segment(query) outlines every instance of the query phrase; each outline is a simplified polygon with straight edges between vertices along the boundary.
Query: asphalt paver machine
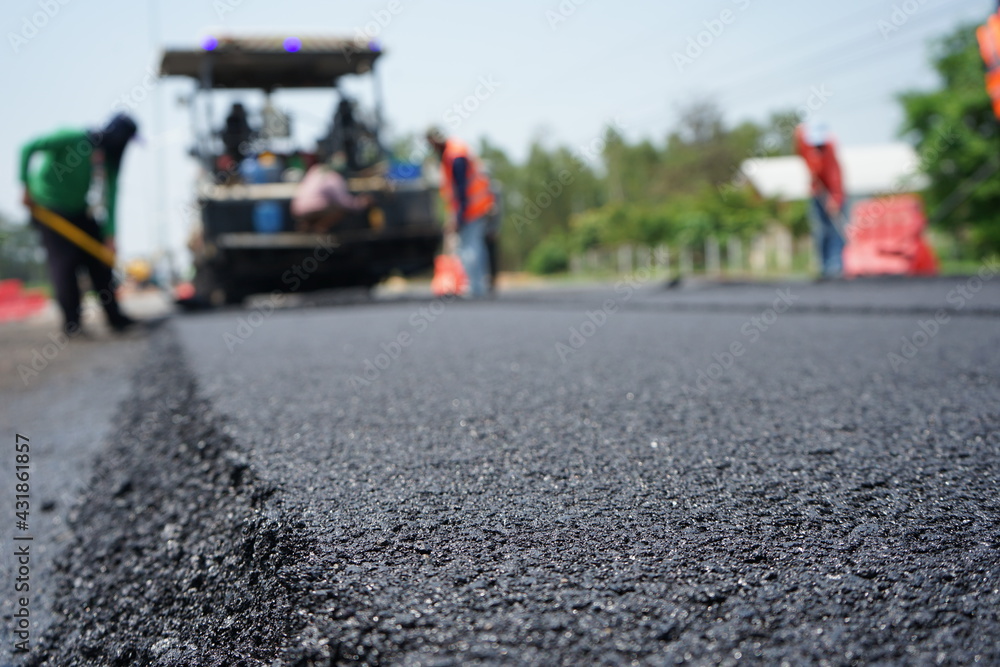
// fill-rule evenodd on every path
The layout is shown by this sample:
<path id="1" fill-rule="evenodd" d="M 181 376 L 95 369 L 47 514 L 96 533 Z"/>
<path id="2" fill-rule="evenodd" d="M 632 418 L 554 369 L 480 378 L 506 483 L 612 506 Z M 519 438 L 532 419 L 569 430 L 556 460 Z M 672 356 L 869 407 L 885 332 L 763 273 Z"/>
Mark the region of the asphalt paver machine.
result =
<path id="1" fill-rule="evenodd" d="M 189 100 L 195 144 L 190 153 L 200 164 L 194 207 L 199 222 L 189 244 L 194 257 L 193 291 L 199 300 L 215 305 L 239 302 L 254 293 L 310 291 L 343 287 L 371 287 L 392 274 L 410 275 L 431 269 L 442 235 L 434 186 L 424 178 L 420 166 L 393 161 L 383 146 L 381 96 L 375 68 L 383 52 L 377 44 L 359 44 L 356 40 L 331 37 L 206 37 L 200 48 L 164 51 L 160 75 L 187 77 L 195 83 Z M 330 229 L 319 232 L 297 228 L 289 207 L 305 171 L 314 163 L 338 155 L 351 193 L 368 196 L 373 204 L 364 211 L 350 213 Z M 271 104 L 274 91 L 312 89 L 330 91 L 333 111 L 327 132 L 306 146 L 296 146 L 291 134 L 289 117 Z M 253 128 L 241 104 L 234 103 L 224 124 L 215 115 L 217 96 L 242 92 L 263 92 L 262 120 Z M 345 77 L 367 77 L 374 83 L 374 117 L 367 121 L 338 84 Z"/>

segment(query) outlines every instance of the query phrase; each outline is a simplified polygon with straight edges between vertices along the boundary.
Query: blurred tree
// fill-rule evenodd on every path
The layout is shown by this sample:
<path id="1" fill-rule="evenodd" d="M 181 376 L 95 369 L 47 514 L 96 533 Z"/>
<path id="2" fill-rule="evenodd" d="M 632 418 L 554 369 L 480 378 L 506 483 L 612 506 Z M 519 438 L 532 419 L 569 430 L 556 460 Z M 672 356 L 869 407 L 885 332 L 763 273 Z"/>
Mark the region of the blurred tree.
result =
<path id="1" fill-rule="evenodd" d="M 661 176 L 666 195 L 699 192 L 705 185 L 715 187 L 732 181 L 743 161 L 753 156 L 762 135 L 761 129 L 750 123 L 745 123 L 731 130 L 726 127 L 719 107 L 712 102 L 696 102 L 682 110 L 680 121 L 677 129 L 668 135 L 663 157 L 664 170 Z"/>
<path id="2" fill-rule="evenodd" d="M 742 161 L 791 149 L 791 132 L 797 121 L 794 113 L 775 113 L 765 127 L 748 122 L 728 128 L 718 107 L 710 102 L 698 102 L 683 109 L 679 124 L 662 145 L 644 139 L 632 144 L 616 127 L 605 127 L 599 164 L 593 164 L 593 156 L 574 152 L 564 147 L 548 147 L 541 139 L 534 142 L 523 165 L 513 162 L 502 150 L 483 140 L 479 154 L 490 167 L 491 177 L 501 185 L 505 215 L 501 235 L 501 250 L 505 269 L 527 268 L 541 273 L 565 269 L 570 253 L 625 244 L 638 244 L 650 247 L 677 242 L 700 243 L 711 237 L 723 240 L 730 235 L 748 238 L 773 222 L 789 224 L 799 231 L 808 230 L 798 209 L 760 198 L 749 188 L 729 186 L 723 199 L 719 185 L 732 183 Z"/>
<path id="3" fill-rule="evenodd" d="M 416 134 L 408 133 L 392 138 L 388 143 L 387 149 L 391 157 L 395 160 L 420 164 L 430 153 L 426 140 Z"/>
<path id="4" fill-rule="evenodd" d="M 930 218 L 934 224 L 953 233 L 978 256 L 1000 251 L 1000 133 L 984 83 L 984 64 L 980 56 L 974 26 L 964 26 L 935 44 L 934 66 L 942 80 L 938 89 L 926 92 L 912 91 L 899 95 L 905 114 L 902 134 L 916 141 L 923 169 L 930 179 L 930 185 L 925 194 Z"/>
<path id="5" fill-rule="evenodd" d="M 525 266 L 530 272 L 543 275 L 565 272 L 569 267 L 569 243 L 565 236 L 558 232 L 547 237 L 530 252 Z"/>
<path id="6" fill-rule="evenodd" d="M 28 225 L 13 223 L 0 216 L 0 279 L 8 279 L 15 278 L 30 283 L 43 282 L 47 280 L 44 252 L 39 241 L 38 233 Z"/>
<path id="7" fill-rule="evenodd" d="M 648 140 L 644 140 L 635 145 L 629 145 L 623 135 L 615 128 L 607 128 L 604 138 L 605 143 L 602 155 L 605 169 L 609 201 L 620 203 L 629 202 L 633 203 L 649 201 L 655 190 L 655 184 L 660 174 L 662 157 L 659 150 Z"/>
<path id="8" fill-rule="evenodd" d="M 574 214 L 599 206 L 603 201 L 604 185 L 591 166 L 565 147 L 548 150 L 539 142 L 533 143 L 526 162 L 522 165 L 515 165 L 501 149 L 483 140 L 479 154 L 489 167 L 491 176 L 498 184 L 502 192 L 504 217 L 500 237 L 503 269 L 521 269 L 534 249 L 550 236 L 565 239 L 569 230 L 569 222 Z"/>
<path id="9" fill-rule="evenodd" d="M 764 157 L 795 155 L 794 138 L 794 131 L 796 127 L 802 120 L 798 112 L 794 110 L 773 112 L 763 130 L 758 149 L 759 156 Z"/>

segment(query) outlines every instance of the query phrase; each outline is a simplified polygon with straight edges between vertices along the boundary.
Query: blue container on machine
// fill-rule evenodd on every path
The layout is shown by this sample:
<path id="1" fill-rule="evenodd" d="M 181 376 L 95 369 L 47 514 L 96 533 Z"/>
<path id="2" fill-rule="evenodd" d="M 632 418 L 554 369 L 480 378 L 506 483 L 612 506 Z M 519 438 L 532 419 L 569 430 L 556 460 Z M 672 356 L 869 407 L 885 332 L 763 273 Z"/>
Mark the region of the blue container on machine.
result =
<path id="1" fill-rule="evenodd" d="M 422 168 L 420 164 L 392 161 L 387 176 L 389 180 L 404 181 L 415 180 L 420 178 L 422 173 Z"/>
<path id="2" fill-rule="evenodd" d="M 263 201 L 255 204 L 253 210 L 253 226 L 255 231 L 259 233 L 276 233 L 281 231 L 283 227 L 284 218 L 282 207 L 280 203 L 276 201 Z"/>

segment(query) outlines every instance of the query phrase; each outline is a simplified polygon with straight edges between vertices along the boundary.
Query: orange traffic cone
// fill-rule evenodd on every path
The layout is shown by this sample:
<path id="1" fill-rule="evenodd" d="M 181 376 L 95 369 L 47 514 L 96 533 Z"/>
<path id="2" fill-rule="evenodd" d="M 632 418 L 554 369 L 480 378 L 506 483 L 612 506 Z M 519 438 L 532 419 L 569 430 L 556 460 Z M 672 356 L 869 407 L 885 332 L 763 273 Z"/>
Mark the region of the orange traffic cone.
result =
<path id="1" fill-rule="evenodd" d="M 435 296 L 458 295 L 466 293 L 469 287 L 466 273 L 457 253 L 459 242 L 457 234 L 451 233 L 445 235 L 442 253 L 435 258 L 435 270 L 431 285 L 432 292 Z"/>
<path id="2" fill-rule="evenodd" d="M 435 257 L 435 268 L 431 286 L 432 292 L 435 296 L 460 295 L 466 292 L 468 288 L 468 280 L 460 259 L 456 255 L 442 254 Z"/>

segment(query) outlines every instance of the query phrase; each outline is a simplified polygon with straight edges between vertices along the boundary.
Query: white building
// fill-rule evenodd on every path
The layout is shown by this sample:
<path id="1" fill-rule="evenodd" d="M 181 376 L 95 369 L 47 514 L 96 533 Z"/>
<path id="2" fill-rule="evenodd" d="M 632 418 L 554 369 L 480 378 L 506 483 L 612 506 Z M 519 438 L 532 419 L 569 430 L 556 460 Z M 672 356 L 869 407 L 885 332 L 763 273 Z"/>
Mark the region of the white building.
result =
<path id="1" fill-rule="evenodd" d="M 918 155 L 912 146 L 903 142 L 883 145 L 839 148 L 839 158 L 848 196 L 856 200 L 879 195 L 900 194 L 921 191 L 927 184 L 926 176 L 920 173 Z M 761 196 L 788 201 L 806 200 L 810 195 L 810 177 L 804 161 L 798 156 L 749 159 L 741 164 L 741 173 Z"/>

